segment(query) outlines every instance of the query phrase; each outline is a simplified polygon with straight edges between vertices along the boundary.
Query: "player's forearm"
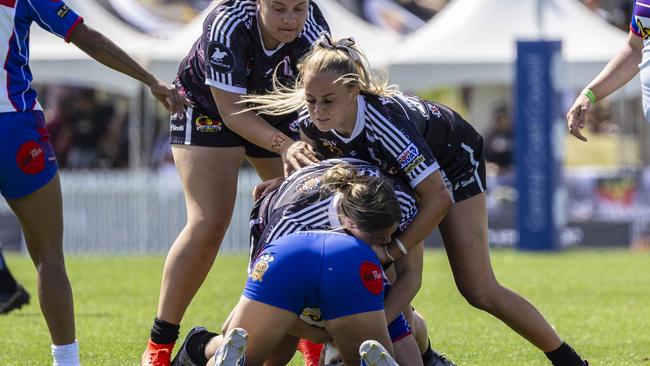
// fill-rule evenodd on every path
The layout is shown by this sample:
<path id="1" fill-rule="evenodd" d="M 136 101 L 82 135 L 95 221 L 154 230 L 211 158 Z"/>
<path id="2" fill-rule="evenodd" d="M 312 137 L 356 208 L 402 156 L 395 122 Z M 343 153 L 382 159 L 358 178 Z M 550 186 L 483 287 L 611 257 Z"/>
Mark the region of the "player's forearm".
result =
<path id="1" fill-rule="evenodd" d="M 416 188 L 416 192 L 419 198 L 418 203 L 418 212 L 413 220 L 408 226 L 408 228 L 398 237 L 409 251 L 416 247 L 419 243 L 424 241 L 435 229 L 445 216 L 453 203 L 449 192 L 439 172 L 435 172 L 420 183 Z M 390 253 L 396 259 L 402 256 L 401 250 L 393 242 L 389 246 Z"/>
<path id="2" fill-rule="evenodd" d="M 94 29 L 83 24 L 79 24 L 72 32 L 70 39 L 73 44 L 97 61 L 112 69 L 127 75 L 148 85 L 156 81 L 155 77 L 140 65 L 123 50 L 109 39 L 99 32 Z"/>
<path id="3" fill-rule="evenodd" d="M 227 116 L 224 116 L 224 122 L 228 128 L 252 143 L 275 153 L 279 154 L 288 148 L 294 141 L 283 133 L 269 124 L 264 120 L 253 112 L 245 112 L 245 113 Z"/>
<path id="4" fill-rule="evenodd" d="M 618 54 L 612 58 L 602 71 L 589 83 L 587 87 L 592 90 L 598 100 L 604 98 L 620 88 L 638 74 L 639 70 L 638 66 L 642 59 L 642 42 L 640 38 L 633 34 L 628 34 L 628 41 Z"/>
<path id="5" fill-rule="evenodd" d="M 415 247 L 406 255 L 395 262 L 396 278 L 392 285 L 390 290 L 385 298 L 385 311 L 388 324 L 392 322 L 412 301 L 421 287 L 422 281 L 423 257 L 423 243 L 420 243 Z"/>

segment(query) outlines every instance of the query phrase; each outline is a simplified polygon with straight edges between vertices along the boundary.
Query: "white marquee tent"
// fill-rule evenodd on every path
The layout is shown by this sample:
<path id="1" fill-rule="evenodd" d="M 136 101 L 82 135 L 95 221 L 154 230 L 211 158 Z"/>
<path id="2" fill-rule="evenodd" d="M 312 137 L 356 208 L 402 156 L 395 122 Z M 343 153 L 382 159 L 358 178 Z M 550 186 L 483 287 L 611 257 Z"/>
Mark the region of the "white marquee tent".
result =
<path id="1" fill-rule="evenodd" d="M 132 96 L 136 94 L 139 87 L 137 82 L 96 62 L 72 44 L 67 44 L 61 39 L 40 28 L 36 23 L 32 25 L 30 39 L 30 67 L 33 72 L 35 81 L 42 83 L 61 83 L 81 85 L 88 85 Z M 87 0 L 66 0 L 67 4 L 84 18 L 86 24 L 98 30 L 116 43 L 135 59 L 142 63 L 146 63 L 149 55 L 153 53 L 156 43 L 156 39 L 133 29 L 115 17 L 108 11 L 93 1 Z"/>
<path id="2" fill-rule="evenodd" d="M 407 89 L 417 90 L 444 85 L 470 85 L 493 84 L 510 85 L 513 79 L 513 65 L 516 55 L 516 39 L 533 39 L 540 37 L 561 40 L 563 57 L 566 63 L 567 86 L 581 88 L 599 72 L 606 63 L 625 43 L 626 34 L 602 20 L 576 0 L 454 0 L 429 22 L 394 49 L 390 70 L 392 80 Z"/>

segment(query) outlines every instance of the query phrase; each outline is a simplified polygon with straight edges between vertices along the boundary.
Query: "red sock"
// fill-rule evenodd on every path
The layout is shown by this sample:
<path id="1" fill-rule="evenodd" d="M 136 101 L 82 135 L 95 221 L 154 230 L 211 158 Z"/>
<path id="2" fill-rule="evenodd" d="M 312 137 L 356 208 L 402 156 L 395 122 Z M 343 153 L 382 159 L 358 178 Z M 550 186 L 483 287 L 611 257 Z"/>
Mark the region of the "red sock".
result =
<path id="1" fill-rule="evenodd" d="M 303 355 L 305 362 L 305 366 L 318 366 L 320 357 L 321 350 L 324 348 L 322 344 L 315 343 L 305 339 L 301 339 L 297 347 L 298 349 Z"/>

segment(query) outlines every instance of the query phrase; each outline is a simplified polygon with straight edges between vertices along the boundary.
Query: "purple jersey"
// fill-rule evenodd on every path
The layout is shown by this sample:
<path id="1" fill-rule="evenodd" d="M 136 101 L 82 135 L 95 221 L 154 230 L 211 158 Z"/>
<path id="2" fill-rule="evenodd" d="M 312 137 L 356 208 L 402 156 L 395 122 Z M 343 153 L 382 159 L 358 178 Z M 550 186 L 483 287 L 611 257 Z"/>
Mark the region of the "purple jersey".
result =
<path id="1" fill-rule="evenodd" d="M 182 94 L 205 114 L 220 119 L 219 112 L 211 93 L 210 87 L 240 94 L 263 94 L 272 89 L 272 74 L 278 65 L 278 76 L 283 83 L 292 83 L 297 72 L 296 67 L 297 62 L 311 47 L 322 32 L 329 32 L 329 28 L 320 10 L 313 1 L 309 2 L 308 17 L 303 30 L 295 40 L 288 44 L 281 44 L 274 50 L 265 49 L 258 29 L 257 4 L 255 0 L 229 0 L 222 3 L 209 13 L 203 24 L 203 33 L 193 46 L 189 53 L 181 62 L 175 84 Z"/>
<path id="2" fill-rule="evenodd" d="M 650 0 L 636 0 L 635 3 L 630 24 L 630 30 L 636 35 L 645 39 L 647 39 L 650 34 Z"/>
<path id="3" fill-rule="evenodd" d="M 62 38 L 68 43 L 72 29 L 81 22 L 82 18 L 73 11 L 61 0 L 0 0 L 0 53 L 3 57 L 2 63 L 3 67 L 0 76 L 0 113 L 40 110 L 35 90 L 31 86 L 32 76 L 29 66 L 29 36 L 31 23 L 35 22 L 43 29 Z"/>

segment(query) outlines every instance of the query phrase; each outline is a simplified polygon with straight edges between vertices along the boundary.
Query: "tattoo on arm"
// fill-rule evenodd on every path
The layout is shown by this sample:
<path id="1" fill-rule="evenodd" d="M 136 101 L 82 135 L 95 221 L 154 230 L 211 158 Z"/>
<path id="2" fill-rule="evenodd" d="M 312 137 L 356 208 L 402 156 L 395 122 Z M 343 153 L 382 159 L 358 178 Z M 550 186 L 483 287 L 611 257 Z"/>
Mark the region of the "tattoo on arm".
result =
<path id="1" fill-rule="evenodd" d="M 273 136 L 271 149 L 275 152 L 279 154 L 281 151 L 283 146 L 287 140 L 287 138 L 279 134 L 277 134 Z"/>

